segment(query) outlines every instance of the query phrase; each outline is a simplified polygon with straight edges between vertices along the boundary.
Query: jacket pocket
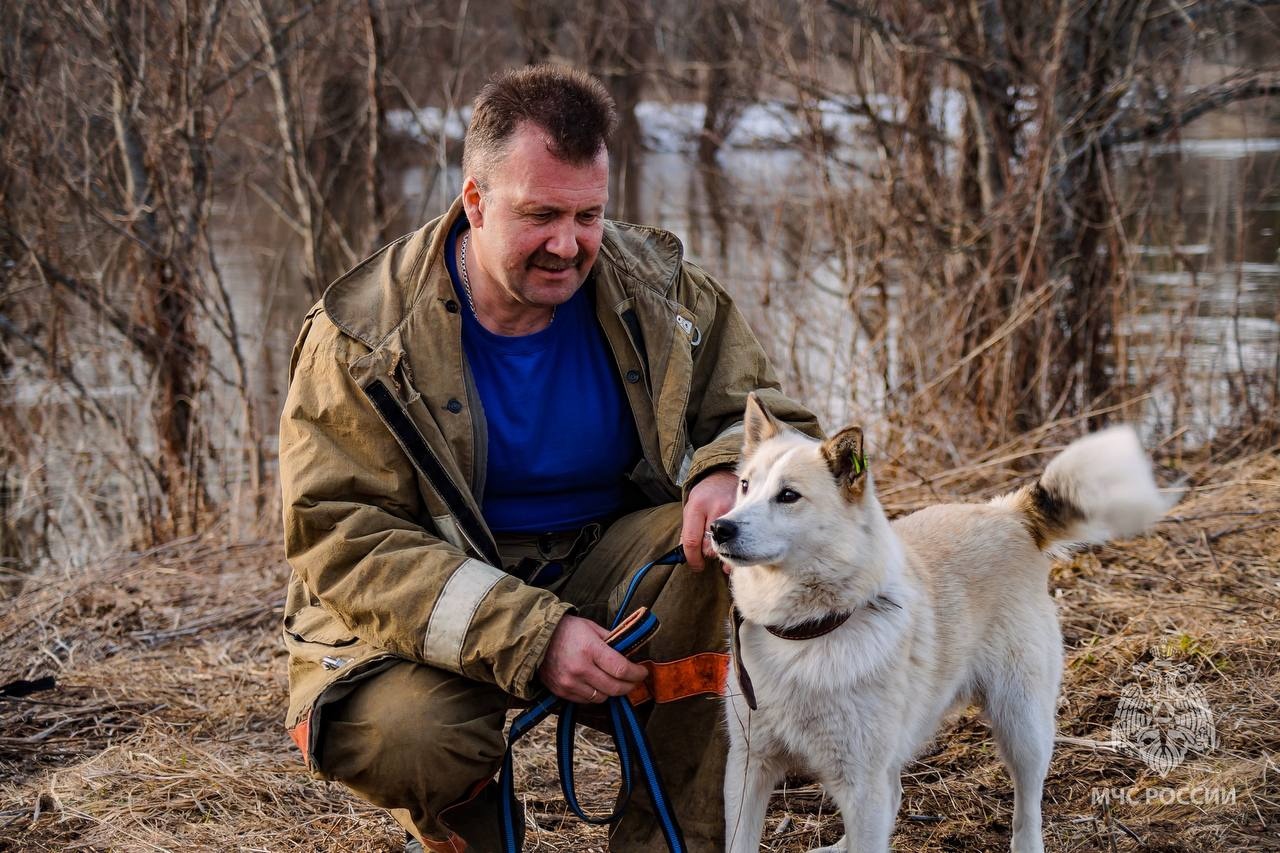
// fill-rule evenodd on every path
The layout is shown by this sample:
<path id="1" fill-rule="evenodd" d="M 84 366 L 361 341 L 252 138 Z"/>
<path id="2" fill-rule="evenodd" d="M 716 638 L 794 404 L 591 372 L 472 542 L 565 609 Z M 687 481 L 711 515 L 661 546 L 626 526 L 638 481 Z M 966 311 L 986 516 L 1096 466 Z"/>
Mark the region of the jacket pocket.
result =
<path id="1" fill-rule="evenodd" d="M 290 702 L 286 717 L 286 729 L 301 752 L 306 767 L 318 778 L 328 778 L 316 765 L 316 752 L 323 727 L 323 706 L 348 694 L 355 684 L 378 673 L 398 660 L 389 653 L 363 642 L 346 628 L 339 619 L 321 606 L 308 605 L 285 617 L 283 636 L 289 659 Z"/>
<path id="2" fill-rule="evenodd" d="M 283 638 L 289 657 L 290 702 L 287 720 L 290 728 L 309 714 L 313 705 L 322 694 L 337 682 L 357 679 L 375 670 L 379 662 L 391 663 L 395 659 L 393 655 L 358 638 L 334 615 L 322 607 L 311 603 L 288 615 L 284 619 Z"/>
<path id="3" fill-rule="evenodd" d="M 284 631 L 286 645 L 291 654 L 305 658 L 314 658 L 316 647 L 324 649 L 345 648 L 356 644 L 360 641 L 340 620 L 321 606 L 307 605 L 285 618 Z"/>

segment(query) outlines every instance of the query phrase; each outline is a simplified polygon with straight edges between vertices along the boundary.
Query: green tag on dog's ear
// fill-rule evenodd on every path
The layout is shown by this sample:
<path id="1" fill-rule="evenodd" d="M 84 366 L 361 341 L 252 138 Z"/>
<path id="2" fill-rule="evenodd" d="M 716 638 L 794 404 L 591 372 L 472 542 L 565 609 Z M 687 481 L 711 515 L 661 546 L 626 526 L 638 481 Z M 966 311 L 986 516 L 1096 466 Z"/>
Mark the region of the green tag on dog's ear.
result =
<path id="1" fill-rule="evenodd" d="M 866 469 L 866 460 L 865 455 L 861 454 L 856 451 L 851 451 L 852 470 L 854 475 L 858 476 L 864 473 Z"/>

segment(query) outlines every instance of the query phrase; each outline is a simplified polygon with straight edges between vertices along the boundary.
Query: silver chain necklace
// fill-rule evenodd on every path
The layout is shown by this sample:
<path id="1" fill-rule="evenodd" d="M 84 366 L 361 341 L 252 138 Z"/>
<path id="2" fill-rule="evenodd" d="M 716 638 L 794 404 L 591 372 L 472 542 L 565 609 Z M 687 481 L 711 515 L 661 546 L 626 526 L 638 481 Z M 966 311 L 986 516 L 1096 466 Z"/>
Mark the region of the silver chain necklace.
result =
<path id="1" fill-rule="evenodd" d="M 480 322 L 467 268 L 467 251 L 470 233 L 468 229 L 462 237 L 460 249 L 461 275 L 469 306 L 475 319 Z M 551 314 L 548 325 L 554 322 L 557 306 L 552 306 Z"/>

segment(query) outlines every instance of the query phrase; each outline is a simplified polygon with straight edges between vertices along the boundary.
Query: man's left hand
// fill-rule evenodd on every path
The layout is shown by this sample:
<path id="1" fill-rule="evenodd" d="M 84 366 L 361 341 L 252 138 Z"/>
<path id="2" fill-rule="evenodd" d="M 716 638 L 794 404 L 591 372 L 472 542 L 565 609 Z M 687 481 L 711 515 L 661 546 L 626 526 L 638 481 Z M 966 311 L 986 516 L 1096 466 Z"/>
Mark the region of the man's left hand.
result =
<path id="1" fill-rule="evenodd" d="M 681 541 L 687 563 L 692 570 L 701 571 L 705 565 L 705 559 L 716 557 L 710 537 L 706 535 L 710 524 L 732 509 L 738 486 L 738 477 L 733 471 L 721 470 L 709 474 L 692 488 L 683 510 Z"/>

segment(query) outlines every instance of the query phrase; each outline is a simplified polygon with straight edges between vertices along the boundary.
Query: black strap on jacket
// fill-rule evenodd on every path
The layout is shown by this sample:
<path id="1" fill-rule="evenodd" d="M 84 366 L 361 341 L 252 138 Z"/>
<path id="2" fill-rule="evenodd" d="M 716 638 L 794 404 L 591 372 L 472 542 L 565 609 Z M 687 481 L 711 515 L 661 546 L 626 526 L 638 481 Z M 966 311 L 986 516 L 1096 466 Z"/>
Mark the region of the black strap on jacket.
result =
<path id="1" fill-rule="evenodd" d="M 373 380 L 363 389 L 382 419 L 417 469 L 430 484 L 457 522 L 464 536 L 486 562 L 493 566 L 501 566 L 501 559 L 492 546 L 492 540 L 479 516 L 473 512 L 460 488 L 449 476 L 419 430 L 381 380 Z"/>

